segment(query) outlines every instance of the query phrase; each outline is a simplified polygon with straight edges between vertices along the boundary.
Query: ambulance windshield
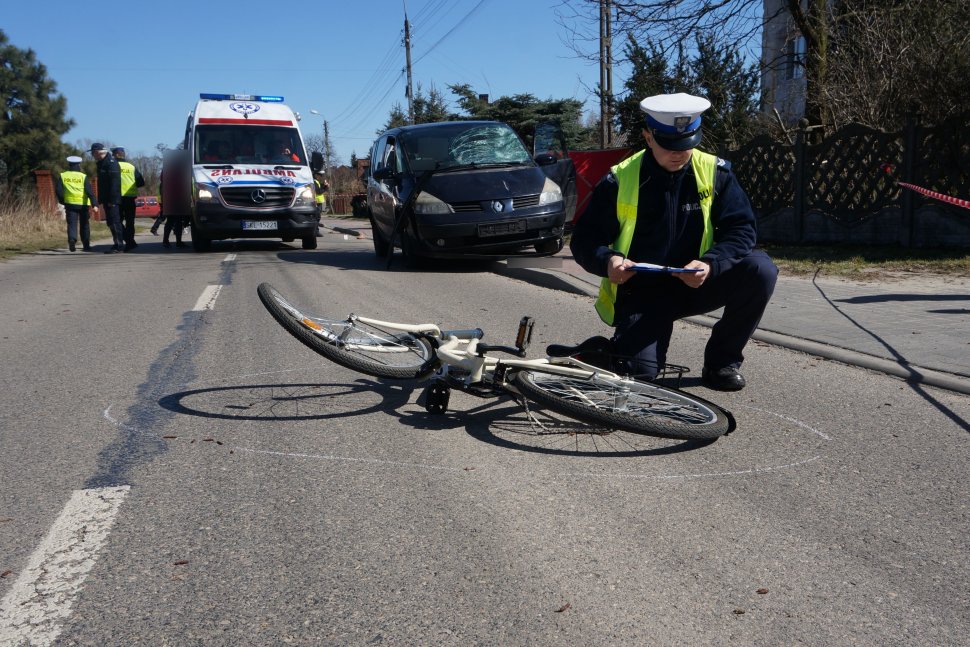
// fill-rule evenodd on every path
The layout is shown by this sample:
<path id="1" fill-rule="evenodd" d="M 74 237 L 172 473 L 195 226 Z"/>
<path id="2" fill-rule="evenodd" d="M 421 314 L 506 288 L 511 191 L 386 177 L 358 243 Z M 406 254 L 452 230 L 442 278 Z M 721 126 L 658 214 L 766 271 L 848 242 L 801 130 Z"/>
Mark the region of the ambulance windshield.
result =
<path id="1" fill-rule="evenodd" d="M 299 165 L 306 165 L 306 155 L 297 129 L 287 127 L 222 125 L 199 125 L 195 131 L 195 164 L 234 164 L 241 163 Z"/>

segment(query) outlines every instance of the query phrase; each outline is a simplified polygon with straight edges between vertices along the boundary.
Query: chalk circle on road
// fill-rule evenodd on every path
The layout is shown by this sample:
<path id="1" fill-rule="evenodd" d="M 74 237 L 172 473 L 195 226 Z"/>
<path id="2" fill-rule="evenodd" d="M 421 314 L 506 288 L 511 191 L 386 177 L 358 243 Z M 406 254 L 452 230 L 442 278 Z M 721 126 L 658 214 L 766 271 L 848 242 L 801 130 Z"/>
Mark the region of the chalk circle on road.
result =
<path id="1" fill-rule="evenodd" d="M 461 431 L 469 437 L 522 455 L 539 453 L 577 459 L 576 464 L 563 464 L 563 472 L 575 476 L 657 479 L 698 478 L 749 475 L 795 468 L 823 460 L 833 439 L 829 435 L 789 415 L 750 405 L 733 404 L 739 429 L 716 441 L 671 440 L 592 427 L 530 405 L 531 418 L 519 404 L 509 400 L 484 400 L 460 393 L 453 394 L 451 407 L 445 415 L 429 415 L 418 400 L 425 383 L 376 381 L 366 377 L 334 384 L 305 381 L 275 383 L 262 374 L 258 384 L 245 383 L 246 377 L 220 379 L 218 385 L 187 388 L 159 399 L 158 405 L 174 414 L 235 422 L 221 431 L 210 426 L 206 434 L 221 434 L 227 446 L 251 454 L 363 464 L 381 462 L 369 448 L 388 439 L 387 434 L 410 435 L 419 443 L 422 435 L 449 430 Z M 364 434 L 352 420 L 357 416 L 379 412 L 388 415 L 388 425 Z M 400 463 L 401 467 L 457 471 L 468 466 L 424 463 Z M 131 429 L 132 425 L 109 417 L 110 406 L 104 416 L 119 426 Z M 621 462 L 585 459 L 650 459 Z M 152 430 L 135 430 L 161 436 Z"/>

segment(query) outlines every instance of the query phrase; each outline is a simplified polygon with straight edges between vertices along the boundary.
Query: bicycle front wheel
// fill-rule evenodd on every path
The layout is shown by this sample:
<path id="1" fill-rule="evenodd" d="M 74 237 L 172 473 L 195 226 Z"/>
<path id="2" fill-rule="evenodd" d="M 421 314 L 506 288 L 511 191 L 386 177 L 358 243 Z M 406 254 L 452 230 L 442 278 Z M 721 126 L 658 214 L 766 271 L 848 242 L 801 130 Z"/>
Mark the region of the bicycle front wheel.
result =
<path id="1" fill-rule="evenodd" d="M 670 438 L 696 440 L 717 438 L 729 432 L 731 423 L 725 412 L 712 403 L 684 392 L 650 383 L 595 374 L 588 378 L 564 376 L 540 371 L 522 370 L 515 375 L 514 383 L 523 396 L 569 417 L 588 423 L 639 434 Z"/>
<path id="2" fill-rule="evenodd" d="M 428 341 L 406 332 L 383 330 L 356 320 L 334 320 L 304 313 L 291 303 L 277 290 L 268 283 L 261 283 L 257 290 L 260 300 L 273 317 L 291 334 L 301 342 L 326 358 L 342 366 L 371 376 L 393 379 L 414 379 L 426 376 L 438 367 L 437 356 Z"/>

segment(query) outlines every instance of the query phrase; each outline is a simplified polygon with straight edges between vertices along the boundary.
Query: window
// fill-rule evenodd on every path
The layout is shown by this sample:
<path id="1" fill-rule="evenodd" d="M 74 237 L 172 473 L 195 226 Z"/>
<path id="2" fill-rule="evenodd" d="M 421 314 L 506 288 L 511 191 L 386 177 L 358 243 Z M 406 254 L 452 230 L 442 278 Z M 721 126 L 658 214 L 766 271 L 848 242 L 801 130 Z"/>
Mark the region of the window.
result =
<path id="1" fill-rule="evenodd" d="M 793 40 L 789 40 L 786 45 L 785 54 L 785 78 L 789 80 L 801 78 L 805 75 L 805 63 L 807 47 L 805 36 L 798 35 Z"/>

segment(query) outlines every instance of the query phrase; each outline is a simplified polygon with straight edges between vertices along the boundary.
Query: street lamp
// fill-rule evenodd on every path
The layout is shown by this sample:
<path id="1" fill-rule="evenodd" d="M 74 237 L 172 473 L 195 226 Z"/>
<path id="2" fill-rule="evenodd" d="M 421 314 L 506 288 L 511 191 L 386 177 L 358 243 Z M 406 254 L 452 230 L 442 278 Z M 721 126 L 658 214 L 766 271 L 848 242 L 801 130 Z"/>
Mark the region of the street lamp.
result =
<path id="1" fill-rule="evenodd" d="M 328 183 L 332 182 L 332 178 L 330 176 L 330 159 L 331 155 L 327 120 L 324 117 L 323 122 L 323 142 L 324 168 Z M 309 112 L 314 115 L 319 116 L 323 119 L 323 115 L 316 109 L 310 109 Z"/>

